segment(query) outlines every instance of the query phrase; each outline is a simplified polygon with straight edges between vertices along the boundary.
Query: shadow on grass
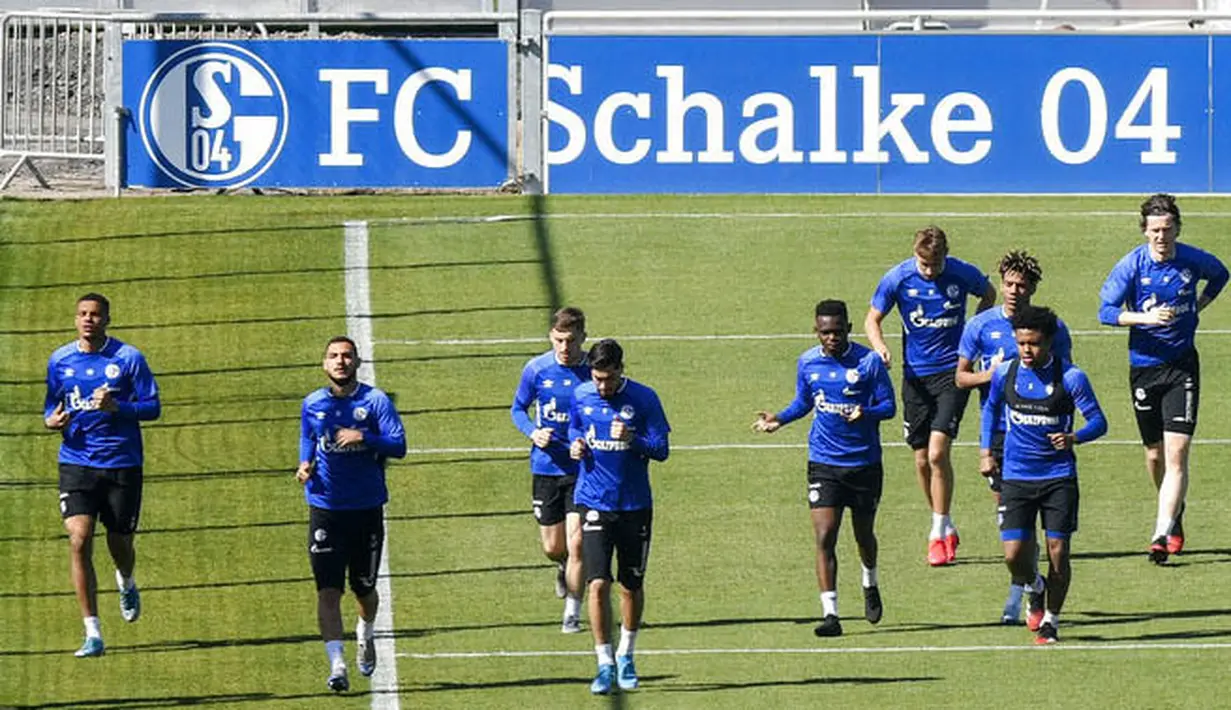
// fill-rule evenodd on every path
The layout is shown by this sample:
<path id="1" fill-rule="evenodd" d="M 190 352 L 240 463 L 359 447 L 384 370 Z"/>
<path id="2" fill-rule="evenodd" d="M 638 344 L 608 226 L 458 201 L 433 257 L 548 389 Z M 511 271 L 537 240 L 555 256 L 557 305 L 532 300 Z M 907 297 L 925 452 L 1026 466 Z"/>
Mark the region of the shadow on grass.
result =
<path id="1" fill-rule="evenodd" d="M 433 683 L 415 687 L 401 687 L 401 693 L 426 693 L 456 691 L 483 690 L 493 690 L 513 688 L 523 688 L 561 686 L 572 686 L 589 687 L 592 677 L 545 677 L 543 678 L 531 678 L 503 681 L 481 682 L 471 683 L 453 682 Z M 656 676 L 640 676 L 641 682 L 654 682 L 673 679 L 675 675 L 660 675 Z"/>
<path id="2" fill-rule="evenodd" d="M 661 688 L 648 689 L 657 692 L 709 692 L 727 690 L 736 690 L 779 687 L 797 687 L 839 685 L 871 685 L 943 681 L 941 677 L 928 676 L 924 677 L 821 677 L 793 680 L 720 683 L 701 683 L 677 685 Z"/>
<path id="3" fill-rule="evenodd" d="M 90 708 L 105 708 L 146 709 L 187 706 L 227 705 L 254 702 L 275 702 L 313 699 L 335 695 L 325 690 L 317 693 L 289 694 L 279 694 L 267 692 L 206 695 L 190 695 L 155 697 L 123 698 L 106 698 L 72 701 L 53 702 L 34 705 L 21 705 L 11 706 L 16 710 L 70 710 Z M 364 691 L 345 695 L 360 697 L 374 694 Z"/>

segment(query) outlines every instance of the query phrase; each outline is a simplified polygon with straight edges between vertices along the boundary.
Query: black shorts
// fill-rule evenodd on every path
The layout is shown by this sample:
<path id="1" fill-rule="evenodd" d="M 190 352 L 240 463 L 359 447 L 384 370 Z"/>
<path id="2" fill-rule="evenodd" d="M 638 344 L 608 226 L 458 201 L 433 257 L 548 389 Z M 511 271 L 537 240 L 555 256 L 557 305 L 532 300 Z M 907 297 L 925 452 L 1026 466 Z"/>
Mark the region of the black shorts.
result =
<path id="1" fill-rule="evenodd" d="M 365 596 L 375 588 L 384 540 L 383 507 L 355 510 L 330 510 L 312 506 L 309 512 L 308 549 L 317 589 L 344 589 L 348 571 L 350 587 L 357 596 Z"/>
<path id="2" fill-rule="evenodd" d="M 1049 537 L 1067 538 L 1078 529 L 1079 491 L 1076 476 L 1065 477 L 1038 481 L 1004 480 L 1002 484 L 1001 503 L 1004 509 L 1001 524 L 1001 540 L 1028 540 L 1033 534 L 1037 520 L 1041 514 L 1043 528 Z"/>
<path id="3" fill-rule="evenodd" d="M 534 474 L 532 485 L 532 497 L 533 513 L 541 526 L 551 526 L 564 522 L 566 514 L 578 512 L 574 499 L 574 492 L 576 481 L 576 475 L 553 476 Z"/>
<path id="4" fill-rule="evenodd" d="M 914 451 L 927 448 L 931 431 L 946 433 L 951 439 L 957 437 L 961 420 L 971 391 L 958 388 L 955 381 L 955 369 L 920 377 L 904 377 L 902 385 L 902 395 L 904 418 L 904 435 L 907 443 Z"/>
<path id="5" fill-rule="evenodd" d="M 1192 435 L 1196 427 L 1200 388 L 1200 370 L 1198 353 L 1194 351 L 1172 362 L 1154 366 L 1130 368 L 1130 383 L 1135 416 L 1142 442 L 1148 447 L 1162 441 L 1164 431 Z"/>
<path id="6" fill-rule="evenodd" d="M 808 500 L 811 509 L 827 507 L 838 508 L 848 508 L 858 515 L 875 515 L 883 489 L 883 468 L 881 462 L 866 466 L 840 467 L 809 461 L 808 466 Z"/>
<path id="7" fill-rule="evenodd" d="M 59 488 L 60 510 L 63 518 L 80 515 L 96 516 L 110 532 L 125 535 L 134 533 L 138 527 L 142 498 L 143 471 L 141 467 L 109 468 L 97 468 L 61 463 L 59 467 Z"/>
<path id="8" fill-rule="evenodd" d="M 652 532 L 652 508 L 630 511 L 601 511 L 581 506 L 579 510 L 582 516 L 582 559 L 587 583 L 597 579 L 612 580 L 611 567 L 613 550 L 617 558 L 617 578 L 623 587 L 631 591 L 641 589 L 649 555 Z"/>

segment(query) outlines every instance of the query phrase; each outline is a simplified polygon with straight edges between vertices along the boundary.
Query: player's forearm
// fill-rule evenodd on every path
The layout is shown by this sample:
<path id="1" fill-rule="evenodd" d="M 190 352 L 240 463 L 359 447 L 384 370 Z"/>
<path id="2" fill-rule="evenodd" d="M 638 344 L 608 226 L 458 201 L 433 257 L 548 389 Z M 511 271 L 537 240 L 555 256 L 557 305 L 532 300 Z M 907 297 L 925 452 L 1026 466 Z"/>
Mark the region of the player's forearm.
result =
<path id="1" fill-rule="evenodd" d="M 668 437 L 665 432 L 650 431 L 643 435 L 635 436 L 630 442 L 630 447 L 633 451 L 656 461 L 665 461 L 669 454 L 669 446 Z"/>
<path id="2" fill-rule="evenodd" d="M 1085 420 L 1085 424 L 1075 435 L 1075 443 L 1084 444 L 1099 438 L 1106 434 L 1108 430 L 1108 423 L 1105 416 L 1096 401 L 1082 406 L 1083 402 L 1077 404 Z"/>
<path id="3" fill-rule="evenodd" d="M 874 400 L 867 406 L 863 409 L 863 415 L 873 421 L 881 421 L 893 418 L 896 414 L 896 401 L 891 397 L 884 399 L 880 399 Z"/>
<path id="4" fill-rule="evenodd" d="M 1149 314 L 1124 310 L 1117 312 L 1115 321 L 1112 325 L 1127 326 L 1135 326 L 1148 325 L 1152 324 L 1152 318 Z"/>
<path id="5" fill-rule="evenodd" d="M 803 417 L 811 408 L 811 404 L 807 399 L 799 398 L 795 398 L 787 407 L 776 414 L 775 419 L 782 425 L 786 425 Z"/>
<path id="6" fill-rule="evenodd" d="M 874 350 L 880 350 L 886 348 L 886 344 L 883 335 L 882 320 L 874 311 L 870 311 L 865 319 L 864 328 L 865 332 L 870 344 Z"/>
<path id="7" fill-rule="evenodd" d="M 364 434 L 364 441 L 368 448 L 375 451 L 380 455 L 391 458 L 402 458 L 406 455 L 407 447 L 405 436 L 389 436 L 377 434 Z"/>
<path id="8" fill-rule="evenodd" d="M 122 401 L 116 403 L 117 408 L 116 413 L 121 417 L 146 421 L 155 420 L 160 416 L 161 410 L 160 399 L 144 399 L 133 402 Z"/>
<path id="9" fill-rule="evenodd" d="M 994 369 L 989 369 L 976 372 L 972 370 L 963 369 L 960 365 L 956 372 L 955 379 L 955 383 L 959 388 L 968 389 L 972 389 L 983 386 L 990 382 Z"/>
<path id="10" fill-rule="evenodd" d="M 304 462 L 313 461 L 315 454 L 315 440 L 309 437 L 301 435 L 299 450 L 299 458 L 300 462 Z"/>
<path id="11" fill-rule="evenodd" d="M 514 424 L 523 435 L 529 438 L 537 428 L 535 424 L 528 414 L 525 407 L 519 408 L 516 402 L 511 410 L 511 417 Z"/>

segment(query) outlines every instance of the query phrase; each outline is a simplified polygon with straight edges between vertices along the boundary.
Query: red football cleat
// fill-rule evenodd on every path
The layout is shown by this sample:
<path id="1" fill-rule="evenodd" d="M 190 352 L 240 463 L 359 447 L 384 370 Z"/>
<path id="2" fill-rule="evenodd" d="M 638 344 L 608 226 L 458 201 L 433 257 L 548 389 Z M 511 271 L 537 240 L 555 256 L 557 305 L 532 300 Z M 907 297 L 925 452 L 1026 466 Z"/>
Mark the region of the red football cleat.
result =
<path id="1" fill-rule="evenodd" d="M 1166 549 L 1169 554 L 1173 555 L 1181 553 L 1184 547 L 1184 537 L 1181 535 L 1168 535 L 1166 543 Z"/>
<path id="2" fill-rule="evenodd" d="M 929 565 L 934 567 L 946 565 L 950 560 L 944 539 L 933 539 L 929 541 L 927 558 Z"/>
<path id="3" fill-rule="evenodd" d="M 957 532 L 955 531 L 948 535 L 943 539 L 947 561 L 947 563 L 953 563 L 956 558 L 956 550 L 960 543 L 960 538 Z"/>

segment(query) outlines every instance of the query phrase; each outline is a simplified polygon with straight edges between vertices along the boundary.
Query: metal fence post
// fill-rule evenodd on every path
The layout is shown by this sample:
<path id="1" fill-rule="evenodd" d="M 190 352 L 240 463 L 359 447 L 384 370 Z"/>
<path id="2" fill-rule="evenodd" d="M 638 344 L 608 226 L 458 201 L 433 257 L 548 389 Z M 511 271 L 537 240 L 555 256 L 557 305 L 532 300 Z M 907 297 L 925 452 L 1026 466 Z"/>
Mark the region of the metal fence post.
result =
<path id="1" fill-rule="evenodd" d="M 122 72 L 122 35 L 120 22 L 110 20 L 105 23 L 104 36 L 104 49 L 103 80 L 105 105 L 102 112 L 105 139 L 104 160 L 105 185 L 113 189 L 117 194 L 124 184 L 121 168 L 123 164 L 123 157 L 120 152 L 124 143 L 122 134 L 126 128 L 126 117 L 127 113 L 123 104 Z"/>
<path id="2" fill-rule="evenodd" d="M 519 44 L 521 83 L 521 132 L 523 191 L 527 194 L 543 194 L 545 185 L 546 153 L 544 123 L 546 115 L 545 87 L 542 82 L 544 53 L 542 23 L 542 12 L 538 10 L 526 10 L 521 13 L 521 38 Z"/>

